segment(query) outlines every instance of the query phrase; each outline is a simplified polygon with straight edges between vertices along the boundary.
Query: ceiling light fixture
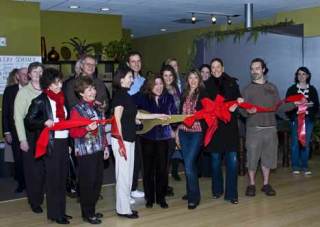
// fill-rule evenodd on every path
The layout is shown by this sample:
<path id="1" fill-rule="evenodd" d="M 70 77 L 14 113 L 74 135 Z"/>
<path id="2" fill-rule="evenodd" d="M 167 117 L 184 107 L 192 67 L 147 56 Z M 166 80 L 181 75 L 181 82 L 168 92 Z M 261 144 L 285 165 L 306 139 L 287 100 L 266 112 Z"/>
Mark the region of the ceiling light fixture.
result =
<path id="1" fill-rule="evenodd" d="M 232 14 L 217 12 L 213 12 L 195 11 L 190 11 L 186 13 L 191 13 L 192 15 L 191 20 L 192 24 L 195 24 L 197 20 L 196 15 L 196 14 L 209 15 L 210 15 L 211 19 L 211 23 L 214 24 L 217 22 L 217 17 L 226 17 L 228 25 L 231 25 L 232 23 L 232 22 L 231 18 L 235 17 L 239 17 L 241 15 L 237 14 Z"/>
<path id="2" fill-rule="evenodd" d="M 217 19 L 216 18 L 213 14 L 211 17 L 211 22 L 212 24 L 216 24 Z"/>
<path id="3" fill-rule="evenodd" d="M 166 28 L 162 28 L 161 27 L 160 31 L 164 32 L 168 30 Z"/>
<path id="4" fill-rule="evenodd" d="M 192 17 L 191 18 L 192 24 L 195 24 L 196 22 L 196 18 L 194 14 L 195 13 L 192 13 Z"/>
<path id="5" fill-rule="evenodd" d="M 76 9 L 81 8 L 79 6 L 75 5 L 70 5 L 69 8 L 72 9 Z"/>
<path id="6" fill-rule="evenodd" d="M 227 16 L 227 24 L 230 25 L 232 24 L 232 20 L 231 20 L 230 16 Z"/>
<path id="7" fill-rule="evenodd" d="M 105 7 L 103 8 L 99 9 L 102 11 L 109 11 L 111 9 L 109 8 Z"/>

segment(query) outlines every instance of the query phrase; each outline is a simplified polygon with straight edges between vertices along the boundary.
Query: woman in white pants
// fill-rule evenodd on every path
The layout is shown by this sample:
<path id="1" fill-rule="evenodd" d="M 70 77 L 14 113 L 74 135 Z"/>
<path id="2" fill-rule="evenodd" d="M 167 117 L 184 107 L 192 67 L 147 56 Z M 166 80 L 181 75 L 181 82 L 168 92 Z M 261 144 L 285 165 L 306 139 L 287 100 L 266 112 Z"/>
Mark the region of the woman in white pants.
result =
<path id="1" fill-rule="evenodd" d="M 118 216 L 129 218 L 138 218 L 138 212 L 130 209 L 130 195 L 132 182 L 134 163 L 134 153 L 136 130 L 136 119 L 167 119 L 169 116 L 162 114 L 146 114 L 138 112 L 132 96 L 127 93 L 133 82 L 133 71 L 129 68 L 122 68 L 117 70 L 113 82 L 114 87 L 116 90 L 113 100 L 114 115 L 119 132 L 124 142 L 125 149 L 119 147 L 117 139 L 113 138 L 111 139 L 112 149 L 114 153 L 115 161 L 116 187 L 116 211 Z"/>

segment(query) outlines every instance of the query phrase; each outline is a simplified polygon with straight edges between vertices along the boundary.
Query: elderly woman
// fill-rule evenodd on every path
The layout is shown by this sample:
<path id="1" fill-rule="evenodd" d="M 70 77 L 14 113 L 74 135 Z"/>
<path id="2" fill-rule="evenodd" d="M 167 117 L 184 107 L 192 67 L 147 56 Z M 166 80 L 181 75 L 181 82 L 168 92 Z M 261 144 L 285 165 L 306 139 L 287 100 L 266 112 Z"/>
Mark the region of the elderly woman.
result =
<path id="1" fill-rule="evenodd" d="M 119 146 L 117 139 L 112 138 L 112 147 L 115 158 L 116 192 L 116 210 L 118 216 L 128 218 L 138 218 L 138 212 L 130 208 L 130 197 L 133 175 L 134 162 L 136 129 L 135 120 L 138 119 L 153 119 L 157 118 L 160 119 L 167 118 L 167 116 L 163 114 L 146 114 L 138 112 L 133 97 L 128 94 L 128 92 L 133 82 L 133 72 L 130 68 L 126 67 L 118 69 L 115 75 L 113 83 L 114 87 L 116 90 L 113 101 L 114 114 L 119 133 L 124 142 L 125 149 Z"/>
<path id="2" fill-rule="evenodd" d="M 168 208 L 168 204 L 166 202 L 165 197 L 167 189 L 167 162 L 169 142 L 172 137 L 172 130 L 170 125 L 158 125 L 148 132 L 142 135 L 141 134 L 142 154 L 143 164 L 144 168 L 143 175 L 143 180 L 145 193 L 146 205 L 147 208 L 152 208 L 154 203 L 157 202 L 161 208 Z M 151 113 L 174 114 L 178 113 L 174 101 L 173 96 L 166 91 L 164 82 L 162 76 L 155 76 L 148 79 L 145 85 L 143 94 L 141 94 L 136 98 L 136 102 L 139 109 L 145 110 Z"/>
<path id="3" fill-rule="evenodd" d="M 94 122 L 85 127 L 77 128 L 71 128 L 70 133 L 71 137 L 74 138 L 75 155 L 78 161 L 78 173 L 79 185 L 80 203 L 83 220 L 91 224 L 100 224 L 103 214 L 99 213 L 96 213 L 96 204 L 100 195 L 103 178 L 103 160 L 108 158 L 109 154 L 104 127 L 103 125 L 98 125 Z M 94 85 L 94 81 L 89 77 L 80 77 L 75 84 L 75 91 L 78 96 L 81 97 L 81 101 L 71 110 L 71 115 L 70 120 L 74 119 L 85 118 L 93 120 L 103 119 L 103 113 L 99 111 L 99 106 L 96 106 L 95 101 L 97 92 Z"/>
<path id="4" fill-rule="evenodd" d="M 55 131 L 50 132 L 50 136 L 48 148 L 46 156 L 44 157 L 46 186 L 47 214 L 47 218 L 59 224 L 69 224 L 69 221 L 72 217 L 65 214 L 66 206 L 66 201 L 65 197 L 66 191 L 66 180 L 68 164 L 68 133 L 67 129 L 62 131 Z M 62 86 L 62 74 L 58 71 L 52 68 L 49 68 L 44 70 L 43 74 L 40 80 L 40 85 L 43 91 L 44 92 L 33 100 L 25 118 L 25 124 L 29 131 L 33 131 L 39 135 L 43 128 L 53 126 L 55 122 L 64 121 L 68 115 L 64 106 L 64 96 L 61 90 Z M 36 141 L 33 141 L 32 147 L 35 146 Z"/>
<path id="5" fill-rule="evenodd" d="M 199 155 L 203 137 L 202 128 L 200 122 L 196 121 L 191 128 L 187 128 L 185 125 L 181 124 L 178 128 L 176 136 L 176 141 L 177 145 L 181 148 L 183 156 L 185 169 L 187 187 L 188 209 L 195 209 L 200 201 L 200 193 L 198 177 L 198 171 L 196 162 Z M 204 88 L 201 77 L 198 71 L 192 69 L 187 75 L 187 85 L 182 97 L 181 108 L 181 112 L 188 115 L 193 114 L 201 107 L 200 101 L 203 96 Z"/>
<path id="6" fill-rule="evenodd" d="M 298 123 L 297 116 L 298 108 L 301 103 L 295 103 L 297 107 L 287 113 L 287 114 L 291 121 L 291 158 L 292 168 L 293 174 L 300 174 L 300 170 L 306 175 L 311 175 L 312 173 L 308 167 L 309 153 L 309 146 L 314 123 L 316 115 L 319 110 L 319 100 L 317 91 L 315 87 L 310 84 L 311 77 L 311 73 L 307 67 L 301 67 L 296 70 L 295 76 L 295 84 L 290 87 L 287 91 L 286 96 L 298 94 L 303 94 L 307 101 L 307 107 L 305 119 L 306 135 L 306 141 L 305 146 L 300 146 L 298 139 Z"/>

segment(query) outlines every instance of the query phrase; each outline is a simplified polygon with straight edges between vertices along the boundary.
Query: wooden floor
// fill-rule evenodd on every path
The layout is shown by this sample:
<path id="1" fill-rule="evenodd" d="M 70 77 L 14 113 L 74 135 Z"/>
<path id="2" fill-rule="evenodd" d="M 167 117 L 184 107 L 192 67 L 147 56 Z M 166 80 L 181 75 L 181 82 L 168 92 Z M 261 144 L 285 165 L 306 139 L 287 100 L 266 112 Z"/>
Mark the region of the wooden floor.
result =
<path id="1" fill-rule="evenodd" d="M 316 226 L 320 226 L 320 157 L 318 156 L 311 161 L 312 176 L 308 177 L 301 175 L 297 176 L 293 176 L 288 168 L 280 168 L 272 174 L 272 184 L 277 192 L 277 196 L 273 197 L 267 197 L 258 190 L 255 198 L 249 198 L 244 196 L 244 192 L 246 185 L 246 177 L 239 177 L 239 205 L 234 205 L 221 199 L 215 200 L 211 198 L 210 186 L 211 180 L 207 178 L 200 178 L 202 198 L 201 203 L 196 210 L 188 210 L 186 202 L 180 199 L 185 191 L 185 181 L 177 182 L 170 182 L 175 189 L 175 196 L 168 198 L 169 209 L 162 209 L 157 206 L 151 209 L 144 208 L 144 201 L 140 200 L 135 207 L 139 212 L 141 218 L 134 220 L 124 219 L 116 216 L 114 209 L 115 205 L 114 198 L 115 191 L 114 186 L 103 186 L 103 193 L 104 199 L 99 202 L 97 211 L 104 213 L 103 223 L 98 226 L 127 227 L 135 226 L 138 227 L 150 226 L 154 227 L 159 226 L 163 227 L 178 226 L 190 227 L 197 226 L 219 226 L 223 227 L 230 226 L 242 226 L 247 227 L 256 226 L 269 227 L 286 226 L 290 227 L 301 226 L 307 227 Z M 21 199 L 0 203 L 0 227 L 16 227 L 57 226 L 54 223 L 47 221 L 45 212 L 39 215 L 32 213 L 29 208 L 25 199 Z M 68 226 L 89 226 L 89 224 L 83 222 L 80 217 L 79 204 L 73 199 L 68 199 L 67 204 L 67 213 L 73 216 L 72 223 Z M 262 180 L 258 180 L 257 188 L 260 189 Z"/>

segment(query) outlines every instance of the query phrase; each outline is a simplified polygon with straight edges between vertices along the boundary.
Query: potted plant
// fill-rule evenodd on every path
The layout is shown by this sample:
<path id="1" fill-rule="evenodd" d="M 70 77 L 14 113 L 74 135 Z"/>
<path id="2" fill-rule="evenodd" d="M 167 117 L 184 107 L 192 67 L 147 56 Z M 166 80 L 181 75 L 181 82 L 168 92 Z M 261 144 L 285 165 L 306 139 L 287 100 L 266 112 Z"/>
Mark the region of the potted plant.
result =
<path id="1" fill-rule="evenodd" d="M 87 45 L 86 40 L 81 40 L 77 37 L 72 37 L 74 38 L 70 38 L 68 42 L 63 42 L 63 44 L 66 44 L 71 46 L 75 49 L 74 50 L 76 53 L 77 58 L 79 58 L 83 55 L 93 51 L 94 49 L 92 44 L 88 44 Z"/>
<path id="2" fill-rule="evenodd" d="M 124 38 L 120 39 L 122 40 L 117 40 L 111 41 L 105 46 L 104 50 L 109 58 L 113 58 L 115 61 L 120 62 L 126 59 L 125 58 L 125 57 L 130 50 L 132 49 L 131 44 L 128 39 Z"/>

